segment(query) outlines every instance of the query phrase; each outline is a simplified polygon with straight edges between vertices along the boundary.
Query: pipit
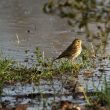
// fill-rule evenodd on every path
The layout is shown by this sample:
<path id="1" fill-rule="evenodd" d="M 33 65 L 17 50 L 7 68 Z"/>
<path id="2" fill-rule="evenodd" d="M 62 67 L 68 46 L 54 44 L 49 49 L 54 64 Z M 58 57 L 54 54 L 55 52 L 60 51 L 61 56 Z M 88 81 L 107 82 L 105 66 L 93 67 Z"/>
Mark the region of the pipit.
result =
<path id="1" fill-rule="evenodd" d="M 73 60 L 79 56 L 82 50 L 82 45 L 81 47 L 82 41 L 79 39 L 75 39 L 66 50 L 63 51 L 55 60 L 62 58 L 67 58 L 71 60 L 73 63 Z"/>

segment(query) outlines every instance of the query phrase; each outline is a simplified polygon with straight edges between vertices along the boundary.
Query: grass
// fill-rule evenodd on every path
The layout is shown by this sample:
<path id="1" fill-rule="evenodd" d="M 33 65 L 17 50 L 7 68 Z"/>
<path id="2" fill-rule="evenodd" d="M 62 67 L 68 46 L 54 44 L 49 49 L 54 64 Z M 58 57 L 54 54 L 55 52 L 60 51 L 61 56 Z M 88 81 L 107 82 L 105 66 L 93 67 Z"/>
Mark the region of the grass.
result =
<path id="1" fill-rule="evenodd" d="M 3 88 L 5 84 L 14 84 L 18 82 L 23 83 L 32 83 L 39 84 L 40 79 L 48 80 L 52 80 L 55 76 L 60 77 L 60 75 L 68 74 L 69 72 L 70 77 L 74 77 L 78 76 L 80 71 L 85 70 L 94 70 L 94 64 L 95 66 L 97 62 L 99 66 L 100 64 L 103 59 L 102 57 L 99 62 L 97 56 L 95 61 L 93 57 L 92 59 L 91 53 L 87 51 L 89 50 L 83 49 L 81 56 L 78 59 L 73 65 L 69 60 L 65 59 L 58 60 L 53 63 L 53 59 L 49 58 L 46 58 L 39 48 L 36 48 L 35 52 L 36 60 L 35 64 L 31 67 L 29 68 L 23 65 L 18 65 L 17 62 L 7 59 L 1 56 L 0 57 L 0 95 L 2 92 Z M 62 18 L 67 18 L 68 20 L 68 24 L 76 28 L 77 27 L 80 32 L 81 28 L 85 28 L 84 32 L 87 37 L 88 41 L 93 41 L 93 39 L 97 40 L 98 42 L 100 38 L 100 42 L 97 45 L 95 50 L 93 49 L 95 52 L 101 55 L 104 53 L 104 50 L 107 44 L 108 36 L 110 32 L 109 25 L 109 16 L 108 18 L 109 12 L 110 12 L 109 7 L 106 7 L 104 1 L 103 1 L 99 3 L 94 0 L 78 0 L 62 2 L 55 2 L 55 3 L 51 0 L 50 2 L 45 4 L 43 9 L 45 13 L 47 13 L 56 14 Z M 91 107 L 92 107 L 96 109 L 98 104 L 104 104 L 108 106 L 110 109 L 110 86 L 106 78 L 103 73 L 104 73 L 104 68 L 100 69 L 99 73 L 102 73 L 100 79 L 104 79 L 104 80 L 101 85 L 102 85 L 102 90 L 99 90 L 97 86 L 96 88 L 93 81 L 93 86 L 94 90 L 99 93 L 92 95 L 94 96 L 88 96 L 87 94 L 88 90 L 87 92 L 83 87 L 82 93 L 83 92 L 86 101 L 90 108 Z M 91 30 L 89 26 L 90 23 L 97 24 L 97 28 L 99 32 L 94 33 L 89 30 Z M 102 27 L 98 24 L 103 24 L 104 26 Z M 43 106 L 46 106 L 45 102 Z M 110 60 L 110 55 L 109 57 L 109 62 Z M 95 103 L 94 101 L 95 98 Z"/>
<path id="2" fill-rule="evenodd" d="M 7 74 L 8 71 L 12 63 L 11 61 L 4 58 L 0 58 L 0 95 L 2 92 L 2 90 L 5 82 L 8 78 L 9 74 Z"/>
<path id="3" fill-rule="evenodd" d="M 42 53 L 39 48 L 36 48 L 35 52 L 36 58 L 36 62 L 33 66 L 29 68 L 25 66 L 19 64 L 19 65 L 16 64 L 18 63 L 13 61 L 2 57 L 0 59 L 0 94 L 2 93 L 3 86 L 6 84 L 14 84 L 18 82 L 23 83 L 30 83 L 39 84 L 39 81 L 42 79 L 49 81 L 47 80 L 52 80 L 55 76 L 58 77 L 61 75 L 68 74 L 68 73 L 71 74 L 71 77 L 75 77 L 78 76 L 79 72 L 83 70 L 84 68 L 84 70 L 89 68 L 89 69 L 93 68 L 93 63 L 97 63 L 93 61 L 90 56 L 90 55 L 87 50 L 83 50 L 82 54 L 81 55 L 78 60 L 77 59 L 73 65 L 69 60 L 65 59 L 63 59 L 56 61 L 53 63 L 52 63 L 53 61 L 50 57 L 50 59 L 45 57 Z M 105 101 L 110 108 L 110 87 L 106 79 L 106 77 L 103 84 L 103 90 L 102 88 L 101 94 L 94 95 L 94 97 L 97 97 L 97 102 L 100 100 L 105 100 Z M 86 92 L 89 92 L 84 90 L 86 89 L 83 88 L 83 92 L 85 99 L 89 105 L 94 106 L 94 104 L 91 100 L 92 98 L 88 96 Z M 100 94 L 100 92 L 97 88 L 97 92 L 99 92 Z M 96 90 L 95 87 L 94 90 Z"/>
<path id="4" fill-rule="evenodd" d="M 105 109 L 103 110 L 110 110 L 107 108 L 110 108 L 110 84 L 107 82 L 106 77 L 103 82 L 101 91 L 97 89 L 97 91 L 95 92 L 98 92 L 90 97 L 87 96 L 86 91 L 85 93 L 85 97 L 88 99 L 86 100 L 90 103 L 87 103 L 86 107 L 89 109 L 93 108 L 91 109 L 96 110 L 102 110 L 103 106 Z"/>
<path id="5" fill-rule="evenodd" d="M 47 78 L 45 79 L 51 78 L 56 75 L 58 74 L 62 74 L 66 72 L 69 72 L 78 73 L 83 66 L 81 65 L 83 64 L 76 64 L 72 65 L 72 63 L 68 60 L 64 59 L 56 61 L 57 62 L 52 63 L 53 60 L 48 58 L 44 58 L 43 54 L 41 52 L 38 48 L 36 48 L 35 53 L 36 58 L 36 62 L 33 66 L 29 68 L 23 65 L 17 64 L 17 62 L 16 62 L 2 58 L 0 60 L 0 75 L 2 79 L 2 81 L 5 83 L 10 82 L 14 83 L 12 82 L 35 82 L 35 83 L 39 81 L 39 79 L 43 79 Z"/>
<path id="6" fill-rule="evenodd" d="M 108 105 L 109 109 L 110 107 L 110 85 L 107 81 L 106 76 L 104 79 L 104 83 L 103 81 L 104 84 L 101 91 L 102 91 L 102 94 L 100 96 L 100 100 L 103 102 L 101 103 L 106 102 L 105 104 Z"/>
<path id="7" fill-rule="evenodd" d="M 105 1 L 101 0 L 100 1 L 90 0 L 75 0 L 61 1 L 55 0 L 57 1 L 47 0 L 49 1 L 45 3 L 43 9 L 44 13 L 53 15 L 53 14 L 58 16 L 62 18 L 66 18 L 67 22 L 71 27 L 72 25 L 73 30 L 81 32 L 81 36 L 83 36 L 83 34 L 80 29 L 84 29 L 84 36 L 86 36 L 89 43 L 94 43 L 95 47 L 95 49 L 92 48 L 93 52 L 94 53 L 100 56 L 95 59 L 91 56 L 91 59 L 90 56 L 86 50 L 83 50 L 83 52 L 81 56 L 81 62 L 78 64 L 76 64 L 72 65 L 67 62 L 62 64 L 60 67 L 60 71 L 63 71 L 68 70 L 74 73 L 78 73 L 78 72 L 83 69 L 92 70 L 90 69 L 95 70 L 96 68 L 99 68 L 99 71 L 97 72 L 101 73 L 100 80 L 103 79 L 105 79 L 106 80 L 102 83 L 103 87 L 103 88 L 100 95 L 98 94 L 94 96 L 98 98 L 96 99 L 99 100 L 99 98 L 104 100 L 108 103 L 109 109 L 110 107 L 110 86 L 106 79 L 104 77 L 104 72 L 106 67 L 101 68 L 101 62 L 103 59 L 102 55 L 103 56 L 107 45 L 110 31 L 109 25 L 110 25 L 108 16 L 110 12 L 109 7 L 110 2 Z M 94 27 L 96 29 L 95 33 L 92 31 L 93 27 L 92 28 L 91 24 L 94 24 Z M 94 91 L 95 89 L 98 93 L 99 92 L 98 87 L 96 87 L 93 84 Z M 87 102 L 89 102 L 88 98 L 85 91 L 84 90 L 84 94 L 87 100 Z M 95 43 L 94 40 L 98 41 Z M 109 62 L 110 60 L 110 55 L 109 57 Z M 98 67 L 97 66 L 98 64 L 100 66 Z M 90 53 L 91 55 L 93 54 L 91 53 Z M 98 60 L 99 58 L 100 60 L 100 61 Z M 100 85 L 100 82 L 99 83 Z"/>

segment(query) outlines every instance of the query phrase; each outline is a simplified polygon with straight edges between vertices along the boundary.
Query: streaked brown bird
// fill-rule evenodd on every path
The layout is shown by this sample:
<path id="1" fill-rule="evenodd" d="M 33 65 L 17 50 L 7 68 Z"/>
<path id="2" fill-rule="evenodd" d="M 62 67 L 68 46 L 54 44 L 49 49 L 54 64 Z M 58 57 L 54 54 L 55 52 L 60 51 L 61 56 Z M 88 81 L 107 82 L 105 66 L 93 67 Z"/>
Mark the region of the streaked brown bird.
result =
<path id="1" fill-rule="evenodd" d="M 72 61 L 79 56 L 82 50 L 82 40 L 78 39 L 75 39 L 66 50 L 63 51 L 55 60 L 62 58 L 67 58 L 72 60 Z"/>

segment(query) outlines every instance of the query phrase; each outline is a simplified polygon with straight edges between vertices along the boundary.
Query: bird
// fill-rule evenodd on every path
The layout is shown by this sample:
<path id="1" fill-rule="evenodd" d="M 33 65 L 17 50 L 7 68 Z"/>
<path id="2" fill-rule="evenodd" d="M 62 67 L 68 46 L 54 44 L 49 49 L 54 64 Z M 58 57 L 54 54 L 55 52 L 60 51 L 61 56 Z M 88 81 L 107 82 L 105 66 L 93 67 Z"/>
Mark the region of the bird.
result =
<path id="1" fill-rule="evenodd" d="M 66 50 L 65 50 L 55 59 L 54 60 L 54 61 L 62 58 L 66 58 L 71 60 L 72 61 L 77 58 L 80 54 L 82 50 L 82 40 L 81 40 L 77 38 L 75 39 L 74 39 L 72 43 L 68 46 Z"/>

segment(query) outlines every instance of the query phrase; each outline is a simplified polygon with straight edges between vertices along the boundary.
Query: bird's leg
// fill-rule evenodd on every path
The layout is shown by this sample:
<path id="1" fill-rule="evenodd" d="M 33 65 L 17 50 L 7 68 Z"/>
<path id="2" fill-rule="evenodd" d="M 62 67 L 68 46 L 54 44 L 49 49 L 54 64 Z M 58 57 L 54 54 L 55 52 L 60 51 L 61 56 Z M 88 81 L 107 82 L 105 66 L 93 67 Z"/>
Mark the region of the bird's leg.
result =
<path id="1" fill-rule="evenodd" d="M 74 68 L 75 66 L 75 60 L 73 59 L 71 59 L 71 65 L 72 63 L 71 68 L 71 72 L 74 77 L 75 75 L 74 69 L 76 68 Z"/>
<path id="2" fill-rule="evenodd" d="M 71 59 L 71 63 L 73 67 L 74 64 L 74 59 Z"/>
<path id="3" fill-rule="evenodd" d="M 71 60 L 71 63 L 73 67 L 73 60 Z"/>

